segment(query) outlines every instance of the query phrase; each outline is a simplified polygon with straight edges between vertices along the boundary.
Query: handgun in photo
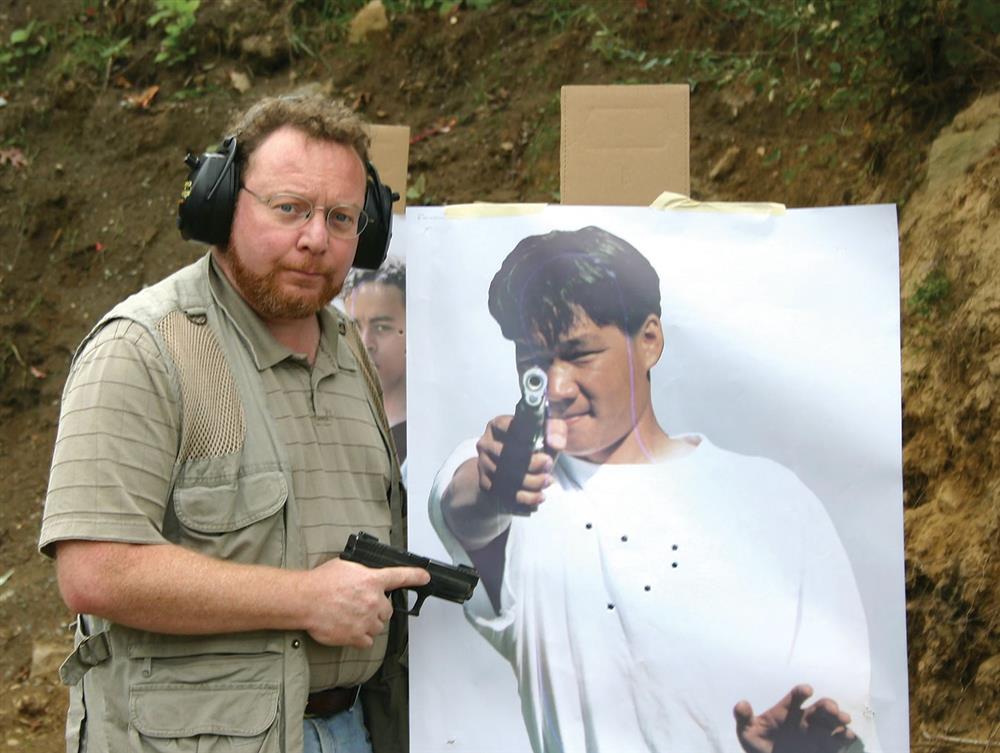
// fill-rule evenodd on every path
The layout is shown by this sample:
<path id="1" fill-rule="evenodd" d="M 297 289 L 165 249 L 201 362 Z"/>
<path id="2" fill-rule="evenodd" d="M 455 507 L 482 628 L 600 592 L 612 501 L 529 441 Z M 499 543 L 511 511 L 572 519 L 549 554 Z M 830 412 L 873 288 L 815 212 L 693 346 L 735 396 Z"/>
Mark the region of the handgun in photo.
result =
<path id="1" fill-rule="evenodd" d="M 516 497 L 528 468 L 532 453 L 543 450 L 545 443 L 545 423 L 548 411 L 547 390 L 547 376 L 545 371 L 536 366 L 526 370 L 521 377 L 521 398 L 516 407 L 513 419 L 505 435 L 503 447 L 493 479 L 492 494 L 509 513 L 525 516 L 535 511 L 534 507 L 517 502 Z"/>
<path id="2" fill-rule="evenodd" d="M 423 603 L 429 595 L 462 604 L 470 598 L 479 579 L 479 574 L 474 568 L 464 565 L 451 565 L 409 552 L 379 542 L 378 538 L 364 532 L 351 535 L 340 558 L 372 568 L 401 567 L 415 567 L 426 569 L 432 578 L 426 585 L 411 588 L 416 594 L 416 602 L 408 614 L 418 616 Z"/>

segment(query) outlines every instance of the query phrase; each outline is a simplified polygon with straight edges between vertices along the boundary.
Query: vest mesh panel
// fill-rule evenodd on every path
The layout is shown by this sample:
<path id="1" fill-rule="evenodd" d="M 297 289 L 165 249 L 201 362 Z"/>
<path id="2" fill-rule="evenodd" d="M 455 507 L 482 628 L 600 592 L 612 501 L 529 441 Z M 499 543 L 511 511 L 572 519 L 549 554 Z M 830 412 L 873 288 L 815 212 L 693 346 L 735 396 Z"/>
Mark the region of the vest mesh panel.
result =
<path id="1" fill-rule="evenodd" d="M 181 311 L 173 311 L 157 323 L 157 330 L 165 342 L 176 365 L 181 385 L 183 408 L 183 423 L 180 458 L 187 459 L 215 457 L 238 452 L 243 445 L 246 431 L 245 418 L 237 387 L 222 350 L 212 331 L 203 321 L 193 321 Z"/>

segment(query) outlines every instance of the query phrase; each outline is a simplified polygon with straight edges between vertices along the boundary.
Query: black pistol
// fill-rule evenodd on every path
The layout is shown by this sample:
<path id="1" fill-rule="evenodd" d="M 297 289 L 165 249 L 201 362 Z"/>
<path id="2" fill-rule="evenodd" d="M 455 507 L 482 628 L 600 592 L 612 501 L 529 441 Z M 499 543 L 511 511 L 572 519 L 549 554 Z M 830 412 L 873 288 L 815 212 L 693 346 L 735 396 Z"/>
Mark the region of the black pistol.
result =
<path id="1" fill-rule="evenodd" d="M 364 532 L 350 535 L 340 558 L 372 568 L 381 568 L 401 566 L 427 569 L 432 579 L 425 585 L 411 588 L 418 597 L 409 615 L 418 616 L 424 600 L 430 595 L 462 604 L 470 598 L 479 579 L 479 574 L 474 568 L 464 565 L 451 565 L 395 548 L 379 542 L 378 538 Z"/>
<path id="2" fill-rule="evenodd" d="M 548 411 L 547 390 L 547 376 L 545 371 L 536 366 L 526 370 L 521 377 L 521 398 L 516 407 L 513 419 L 505 435 L 504 443 L 494 476 L 492 490 L 493 497 L 510 513 L 523 516 L 531 514 L 536 508 L 516 502 L 516 494 L 527 471 L 532 453 L 543 450 L 545 443 L 545 423 Z"/>

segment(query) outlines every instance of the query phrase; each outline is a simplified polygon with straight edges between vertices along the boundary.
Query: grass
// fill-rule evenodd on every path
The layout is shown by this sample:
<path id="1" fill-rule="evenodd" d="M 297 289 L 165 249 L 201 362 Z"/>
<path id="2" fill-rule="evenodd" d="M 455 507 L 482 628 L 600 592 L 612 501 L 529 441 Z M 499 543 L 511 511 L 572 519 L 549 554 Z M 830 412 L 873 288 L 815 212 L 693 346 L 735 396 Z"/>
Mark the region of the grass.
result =
<path id="1" fill-rule="evenodd" d="M 952 284 L 944 271 L 939 268 L 935 268 L 926 275 L 908 302 L 911 311 L 919 316 L 928 317 L 933 313 L 942 309 L 950 297 L 952 290 Z"/>

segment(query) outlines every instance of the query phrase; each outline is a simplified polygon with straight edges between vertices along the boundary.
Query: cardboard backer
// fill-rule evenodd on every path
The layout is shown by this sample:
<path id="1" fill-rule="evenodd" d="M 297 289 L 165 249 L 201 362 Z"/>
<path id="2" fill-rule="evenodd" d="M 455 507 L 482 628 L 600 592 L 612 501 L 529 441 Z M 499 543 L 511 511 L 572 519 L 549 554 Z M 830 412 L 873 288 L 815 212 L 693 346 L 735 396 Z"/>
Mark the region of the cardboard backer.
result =
<path id="1" fill-rule="evenodd" d="M 378 172 L 383 183 L 392 188 L 401 197 L 393 205 L 394 213 L 405 214 L 410 130 L 409 126 L 391 125 L 372 125 L 368 127 L 371 140 L 371 160 Z"/>
<path id="2" fill-rule="evenodd" d="M 561 90 L 561 204 L 566 205 L 648 205 L 664 190 L 690 195 L 689 162 L 689 87 L 685 85 L 614 85 L 610 86 L 564 86 Z"/>

